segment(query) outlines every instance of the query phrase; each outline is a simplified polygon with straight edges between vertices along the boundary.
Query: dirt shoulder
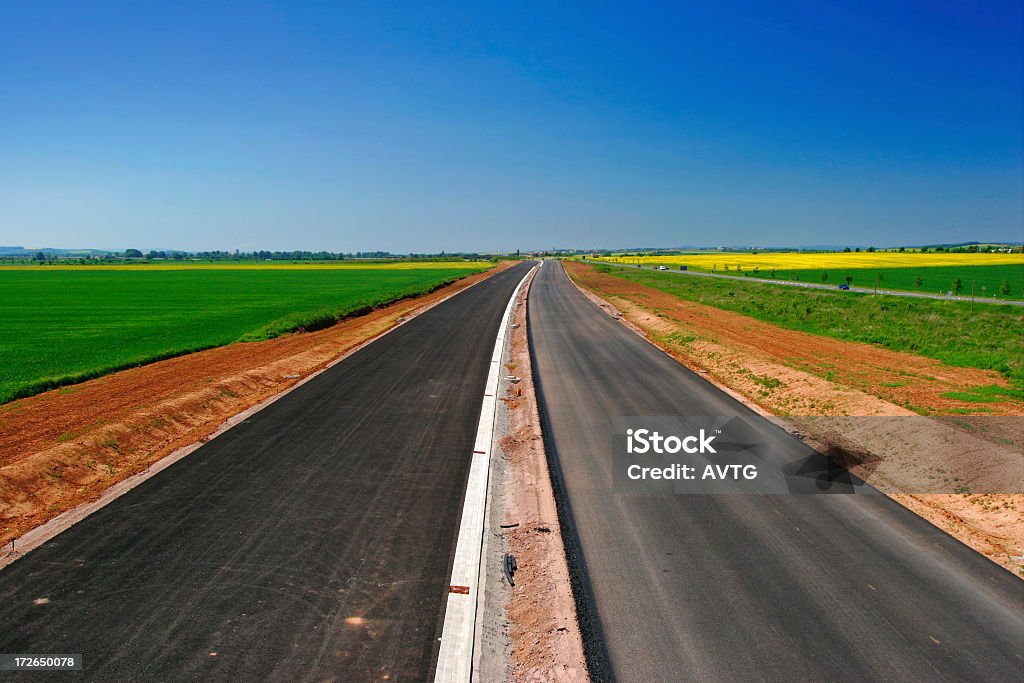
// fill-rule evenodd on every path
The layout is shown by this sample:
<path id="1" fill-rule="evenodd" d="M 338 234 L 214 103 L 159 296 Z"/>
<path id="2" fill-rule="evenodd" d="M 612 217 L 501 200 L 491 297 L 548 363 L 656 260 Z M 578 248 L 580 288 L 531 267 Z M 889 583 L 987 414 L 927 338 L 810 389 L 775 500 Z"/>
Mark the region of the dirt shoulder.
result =
<path id="1" fill-rule="evenodd" d="M 502 399 L 509 412 L 508 432 L 499 442 L 506 461 L 502 527 L 498 529 L 519 566 L 505 609 L 511 625 L 511 647 L 510 676 L 513 681 L 549 681 L 572 682 L 589 680 L 569 577 L 568 569 L 541 431 L 528 345 L 526 312 L 528 287 L 523 287 L 516 311 L 507 366 L 508 374 L 521 378 Z"/>
<path id="2" fill-rule="evenodd" d="M 513 265 L 506 261 L 486 272 L 472 275 L 433 292 L 389 305 L 317 332 L 294 334 L 262 342 L 238 343 L 131 369 L 0 406 L 0 547 L 66 511 L 99 498 L 106 489 L 142 471 L 178 449 L 209 438 L 226 420 L 291 388 L 305 378 L 333 364 L 363 344 L 460 291 Z"/>
<path id="3" fill-rule="evenodd" d="M 932 419 L 917 415 L 923 409 L 933 415 L 961 415 L 978 406 L 947 397 L 942 394 L 990 384 L 1006 385 L 1005 379 L 996 372 L 947 366 L 936 360 L 859 343 L 837 340 L 785 329 L 739 314 L 679 299 L 669 294 L 600 272 L 584 264 L 568 262 L 565 267 L 577 284 L 594 297 L 603 308 L 681 362 L 762 413 L 796 423 L 797 417 L 826 417 L 833 421 L 821 429 L 851 431 L 841 423 L 845 416 L 873 416 L 884 418 L 871 423 L 870 444 L 884 443 L 889 452 L 866 472 L 853 469 L 913 511 L 1019 576 L 1024 568 L 1024 493 L 973 494 L 994 479 L 1016 483 L 1022 472 L 1020 446 L 1023 442 L 1019 403 L 986 403 L 991 415 Z M 1001 469 L 981 468 L 970 454 L 978 452 L 980 438 L 986 457 L 999 462 Z M 915 485 L 919 481 L 949 483 L 950 493 L 916 493 L 930 489 Z M 905 439 L 906 424 L 914 424 L 915 441 Z M 805 435 L 807 424 L 799 425 Z"/>

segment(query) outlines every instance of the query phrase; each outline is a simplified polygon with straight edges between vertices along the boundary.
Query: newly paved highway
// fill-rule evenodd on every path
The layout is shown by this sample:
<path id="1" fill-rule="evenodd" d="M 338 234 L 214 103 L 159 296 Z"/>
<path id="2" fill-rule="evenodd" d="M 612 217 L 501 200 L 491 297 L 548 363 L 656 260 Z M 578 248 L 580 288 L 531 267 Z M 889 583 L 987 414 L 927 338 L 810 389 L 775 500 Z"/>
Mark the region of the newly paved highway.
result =
<path id="1" fill-rule="evenodd" d="M 85 678 L 96 680 L 427 680 L 432 676 L 462 501 L 487 372 L 500 317 L 513 290 L 530 266 L 524 263 L 480 283 L 414 319 L 252 417 L 0 572 L 0 653 L 82 653 Z"/>
<path id="2" fill-rule="evenodd" d="M 595 680 L 650 681 L 685 680 L 774 680 L 1019 681 L 1024 679 L 1024 582 L 879 494 L 687 495 L 614 494 L 610 452 L 614 416 L 693 415 L 745 417 L 768 445 L 760 467 L 777 472 L 810 454 L 806 446 L 756 415 L 623 327 L 574 289 L 558 263 L 547 262 L 535 278 L 529 296 L 529 329 L 546 439 L 553 465 L 589 658 Z"/>

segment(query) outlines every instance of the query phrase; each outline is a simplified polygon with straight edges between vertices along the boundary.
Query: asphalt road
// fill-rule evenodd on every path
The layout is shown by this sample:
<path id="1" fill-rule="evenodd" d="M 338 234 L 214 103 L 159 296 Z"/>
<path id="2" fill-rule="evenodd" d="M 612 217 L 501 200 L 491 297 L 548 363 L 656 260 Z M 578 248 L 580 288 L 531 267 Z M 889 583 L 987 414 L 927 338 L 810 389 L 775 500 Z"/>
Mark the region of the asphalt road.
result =
<path id="1" fill-rule="evenodd" d="M 682 271 L 675 269 L 660 271 L 679 275 L 705 277 L 735 280 L 750 282 L 835 291 L 843 291 L 838 289 L 838 285 L 830 285 L 807 282 L 801 282 L 740 276 L 734 276 L 690 270 Z M 851 286 L 848 291 L 856 293 L 880 294 L 903 297 L 968 302 L 973 299 L 969 296 L 952 296 L 897 290 L 879 289 Z M 983 297 L 979 294 L 974 299 L 976 303 L 1001 305 L 1024 306 L 1024 301 L 1016 300 L 1005 300 Z M 606 261 L 588 261 L 588 263 L 599 263 L 612 266 L 636 269 L 636 265 Z M 642 269 L 653 270 L 658 270 L 657 266 L 642 266 Z"/>
<path id="2" fill-rule="evenodd" d="M 741 416 L 770 444 L 761 466 L 777 473 L 800 458 L 814 458 L 803 443 L 762 419 L 625 328 L 574 289 L 558 263 L 547 262 L 533 281 L 529 298 L 529 329 L 538 393 L 588 657 L 595 680 L 650 681 L 675 680 L 779 680 L 1018 681 L 1024 679 L 1024 582 L 880 494 L 822 494 L 642 495 L 613 493 L 610 455 L 612 419 L 617 416 L 668 415 Z"/>
<path id="3" fill-rule="evenodd" d="M 465 486 L 485 381 L 499 319 L 515 286 L 531 266 L 523 264 L 485 280 L 410 321 L 237 426 L 0 572 L 0 653 L 82 653 L 85 678 L 93 680 L 426 680 L 432 677 Z"/>

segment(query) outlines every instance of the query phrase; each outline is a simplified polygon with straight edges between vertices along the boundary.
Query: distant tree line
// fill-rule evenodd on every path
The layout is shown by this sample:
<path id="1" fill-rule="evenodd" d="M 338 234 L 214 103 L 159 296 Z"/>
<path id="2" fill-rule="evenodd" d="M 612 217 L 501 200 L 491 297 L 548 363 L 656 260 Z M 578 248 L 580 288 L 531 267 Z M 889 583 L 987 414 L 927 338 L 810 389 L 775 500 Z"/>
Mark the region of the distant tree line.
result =
<path id="1" fill-rule="evenodd" d="M 278 251 L 258 250 L 250 252 L 236 251 L 232 252 L 224 251 L 205 251 L 184 255 L 184 258 L 199 258 L 209 260 L 275 260 L 298 261 L 333 261 L 355 259 L 390 259 L 403 258 L 426 259 L 464 259 L 479 260 L 483 258 L 480 254 L 473 252 L 463 252 L 448 254 L 444 252 L 431 254 L 425 253 L 396 254 L 386 251 L 331 252 L 327 251 Z"/>
<path id="2" fill-rule="evenodd" d="M 336 261 L 356 259 L 393 259 L 454 260 L 488 260 L 492 255 L 482 255 L 476 252 L 396 254 L 386 251 L 331 252 L 327 251 L 272 251 L 266 250 L 244 251 L 223 251 L 219 250 L 195 252 L 151 250 L 145 253 L 138 249 L 126 249 L 123 253 L 98 255 L 86 258 L 77 256 L 64 256 L 37 251 L 30 259 L 41 262 L 54 261 L 72 263 L 103 262 L 133 260 L 171 260 L 180 261 L 191 260 L 228 261 L 254 260 L 269 261 Z M 19 260 L 16 256 L 10 260 Z"/>

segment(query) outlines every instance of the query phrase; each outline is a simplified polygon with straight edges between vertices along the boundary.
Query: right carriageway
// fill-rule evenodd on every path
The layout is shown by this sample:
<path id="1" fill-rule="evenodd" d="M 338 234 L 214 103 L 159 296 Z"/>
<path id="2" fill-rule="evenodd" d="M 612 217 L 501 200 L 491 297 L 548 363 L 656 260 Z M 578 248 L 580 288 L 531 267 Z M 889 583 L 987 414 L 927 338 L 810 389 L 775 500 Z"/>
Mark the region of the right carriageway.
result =
<path id="1" fill-rule="evenodd" d="M 754 425 L 771 452 L 760 466 L 771 470 L 806 454 L 807 446 L 693 373 L 607 315 L 574 288 L 558 262 L 544 262 L 528 295 L 529 330 L 542 419 L 588 659 L 593 680 L 650 681 L 685 680 L 779 680 L 1024 681 L 1024 582 L 881 494 L 732 495 L 616 494 L 612 486 L 611 436 L 615 416 L 692 415 L 737 416 Z"/>

